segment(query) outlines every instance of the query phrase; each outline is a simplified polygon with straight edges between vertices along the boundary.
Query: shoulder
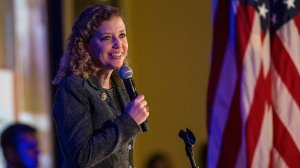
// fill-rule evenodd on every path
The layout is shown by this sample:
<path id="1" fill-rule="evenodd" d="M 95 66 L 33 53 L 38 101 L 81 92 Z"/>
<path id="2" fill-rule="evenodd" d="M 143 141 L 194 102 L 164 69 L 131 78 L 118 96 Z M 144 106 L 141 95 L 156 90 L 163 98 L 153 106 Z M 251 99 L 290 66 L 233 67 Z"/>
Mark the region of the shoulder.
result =
<path id="1" fill-rule="evenodd" d="M 59 104 L 65 101 L 72 102 L 74 98 L 76 101 L 85 102 L 87 102 L 87 97 L 86 90 L 84 86 L 85 80 L 79 76 L 74 74 L 71 74 L 64 76 L 61 81 L 60 81 L 56 90 L 55 98 L 57 103 Z"/>
<path id="2" fill-rule="evenodd" d="M 81 77 L 77 75 L 73 74 L 68 74 L 70 75 L 65 75 L 67 76 L 63 77 L 58 86 L 61 87 L 67 87 L 65 88 L 74 87 L 82 87 L 84 84 L 85 80 Z"/>
<path id="3" fill-rule="evenodd" d="M 69 74 L 62 78 L 62 79 L 58 85 L 56 92 L 58 92 L 64 94 L 68 93 L 72 95 L 79 95 L 84 96 L 86 91 L 85 86 L 85 80 L 81 77 L 77 75 L 73 74 Z"/>

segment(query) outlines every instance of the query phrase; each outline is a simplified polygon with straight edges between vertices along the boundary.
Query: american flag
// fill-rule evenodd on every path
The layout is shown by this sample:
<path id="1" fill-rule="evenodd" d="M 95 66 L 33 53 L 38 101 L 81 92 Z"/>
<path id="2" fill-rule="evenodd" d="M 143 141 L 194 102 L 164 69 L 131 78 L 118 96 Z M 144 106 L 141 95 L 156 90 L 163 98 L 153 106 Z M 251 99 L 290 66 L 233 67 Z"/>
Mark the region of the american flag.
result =
<path id="1" fill-rule="evenodd" d="M 258 168 L 277 167 L 281 168 L 288 167 L 295 168 L 300 166 L 300 11 L 300 0 L 213 0 L 213 42 L 211 60 L 211 66 L 207 102 L 207 117 L 208 139 L 207 168 L 221 167 L 237 168 L 250 167 Z"/>

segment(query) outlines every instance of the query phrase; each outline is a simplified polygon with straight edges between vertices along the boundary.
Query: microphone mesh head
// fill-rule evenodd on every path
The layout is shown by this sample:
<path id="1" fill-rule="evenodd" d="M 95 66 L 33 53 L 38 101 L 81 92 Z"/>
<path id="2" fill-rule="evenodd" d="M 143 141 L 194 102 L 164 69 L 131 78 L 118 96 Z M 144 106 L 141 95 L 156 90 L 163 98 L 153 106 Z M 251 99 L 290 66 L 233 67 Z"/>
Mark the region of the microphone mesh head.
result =
<path id="1" fill-rule="evenodd" d="M 124 66 L 121 67 L 118 72 L 119 76 L 124 80 L 131 78 L 132 78 L 133 71 L 132 70 L 129 66 L 124 65 Z"/>

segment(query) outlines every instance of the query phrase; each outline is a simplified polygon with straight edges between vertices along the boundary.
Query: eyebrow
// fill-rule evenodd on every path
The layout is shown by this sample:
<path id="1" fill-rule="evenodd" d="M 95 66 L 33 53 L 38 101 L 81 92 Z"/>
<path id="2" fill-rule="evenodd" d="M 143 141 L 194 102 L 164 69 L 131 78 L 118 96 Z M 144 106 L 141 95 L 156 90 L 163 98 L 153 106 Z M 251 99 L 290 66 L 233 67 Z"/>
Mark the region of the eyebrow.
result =
<path id="1" fill-rule="evenodd" d="M 100 35 L 110 34 L 109 35 L 114 33 L 107 32 L 101 33 L 103 32 L 99 32 Z M 119 33 L 123 33 L 127 31 L 125 30 L 120 30 Z"/>

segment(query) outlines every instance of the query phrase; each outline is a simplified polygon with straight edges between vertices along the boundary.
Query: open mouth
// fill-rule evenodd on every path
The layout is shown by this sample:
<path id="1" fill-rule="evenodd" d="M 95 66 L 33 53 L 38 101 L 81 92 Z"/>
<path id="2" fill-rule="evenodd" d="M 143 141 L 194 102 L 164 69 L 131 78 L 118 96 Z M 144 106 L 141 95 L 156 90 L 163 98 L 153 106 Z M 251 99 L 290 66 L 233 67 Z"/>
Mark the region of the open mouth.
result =
<path id="1" fill-rule="evenodd" d="M 120 53 L 112 53 L 109 55 L 113 58 L 121 58 L 122 56 L 122 54 Z"/>

